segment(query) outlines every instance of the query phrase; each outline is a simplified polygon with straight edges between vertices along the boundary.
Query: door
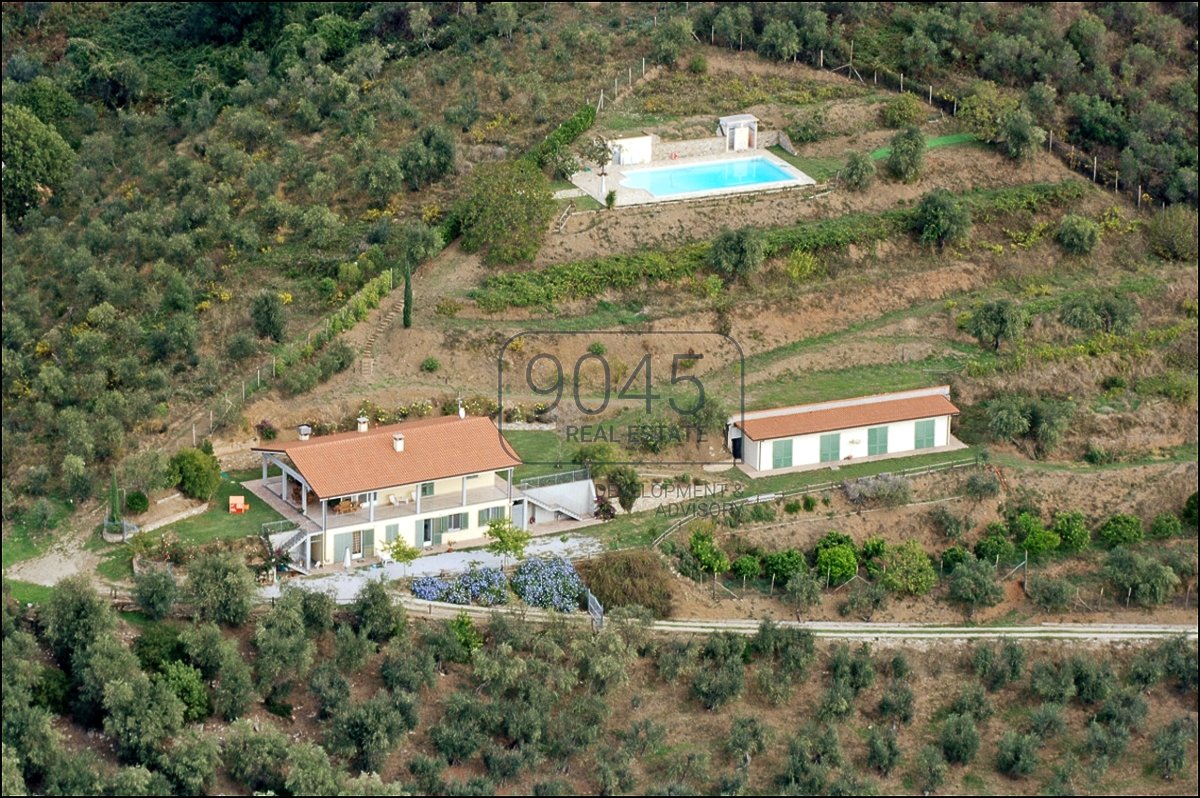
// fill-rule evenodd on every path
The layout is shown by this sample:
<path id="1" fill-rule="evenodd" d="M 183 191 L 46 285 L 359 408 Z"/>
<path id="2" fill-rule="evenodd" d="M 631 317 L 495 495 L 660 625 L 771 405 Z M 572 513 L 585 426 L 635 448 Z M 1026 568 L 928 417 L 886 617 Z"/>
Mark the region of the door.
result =
<path id="1" fill-rule="evenodd" d="M 518 501 L 513 503 L 512 512 L 512 522 L 515 527 L 523 529 L 525 525 L 524 523 L 525 511 L 525 502 L 521 501 Z"/>
<path id="2" fill-rule="evenodd" d="M 346 552 L 352 549 L 354 542 L 354 532 L 347 532 L 340 534 L 334 535 L 333 539 L 334 545 L 334 555 L 333 564 L 344 564 Z"/>
<path id="3" fill-rule="evenodd" d="M 421 523 L 421 536 L 420 545 L 428 547 L 434 545 L 433 519 L 424 519 Z"/>
<path id="4" fill-rule="evenodd" d="M 364 556 L 370 557 L 374 556 L 374 528 L 366 530 L 363 534 L 363 546 L 362 551 Z"/>
<path id="5" fill-rule="evenodd" d="M 731 446 L 731 451 L 734 459 L 741 460 L 743 456 L 742 451 L 743 443 L 743 439 L 741 436 L 732 439 Z"/>

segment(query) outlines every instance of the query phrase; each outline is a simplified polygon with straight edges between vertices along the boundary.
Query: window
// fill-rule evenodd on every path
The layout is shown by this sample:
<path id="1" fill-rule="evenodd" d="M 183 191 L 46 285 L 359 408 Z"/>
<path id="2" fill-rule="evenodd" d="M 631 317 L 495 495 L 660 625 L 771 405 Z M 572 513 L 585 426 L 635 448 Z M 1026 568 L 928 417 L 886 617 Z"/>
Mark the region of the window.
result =
<path id="1" fill-rule="evenodd" d="M 385 527 L 385 538 L 386 542 L 391 543 L 398 537 L 399 531 L 399 524 L 390 524 Z"/>
<path id="2" fill-rule="evenodd" d="M 840 459 L 840 432 L 820 436 L 819 450 L 820 456 L 820 462 L 832 462 Z"/>
<path id="3" fill-rule="evenodd" d="M 420 496 L 423 497 L 432 496 L 434 493 L 434 482 L 425 482 L 420 484 Z"/>
<path id="4" fill-rule="evenodd" d="M 792 464 L 792 451 L 793 443 L 792 439 L 781 439 L 773 441 L 772 448 L 772 468 L 776 469 L 790 467 Z"/>
<path id="5" fill-rule="evenodd" d="M 352 533 L 351 556 L 362 556 L 363 552 L 363 533 L 361 530 L 357 530 Z"/>
<path id="6" fill-rule="evenodd" d="M 465 479 L 470 480 L 476 479 L 480 477 L 480 474 L 469 474 L 471 475 L 466 475 Z"/>
<path id="7" fill-rule="evenodd" d="M 882 426 L 868 429 L 868 455 L 877 455 L 886 454 L 888 450 L 888 427 Z"/>
<path id="8" fill-rule="evenodd" d="M 930 419 L 915 422 L 915 441 L 914 448 L 918 449 L 933 448 L 935 444 L 935 420 Z"/>
<path id="9" fill-rule="evenodd" d="M 502 505 L 498 507 L 486 508 L 479 511 L 478 516 L 480 527 L 486 526 L 492 520 L 505 518 L 505 509 Z"/>

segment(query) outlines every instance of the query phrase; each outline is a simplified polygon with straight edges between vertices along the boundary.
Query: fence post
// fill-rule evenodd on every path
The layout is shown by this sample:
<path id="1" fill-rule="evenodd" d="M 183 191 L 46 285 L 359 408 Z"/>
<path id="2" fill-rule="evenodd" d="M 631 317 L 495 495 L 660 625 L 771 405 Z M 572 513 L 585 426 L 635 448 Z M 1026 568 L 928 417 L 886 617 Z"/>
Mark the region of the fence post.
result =
<path id="1" fill-rule="evenodd" d="M 245 380 L 242 380 L 242 400 L 244 401 L 246 397 L 245 384 Z"/>
<path id="2" fill-rule="evenodd" d="M 823 48 L 822 48 L 820 49 L 819 50 L 819 62 L 818 66 L 819 68 L 823 68 Z"/>
<path id="3" fill-rule="evenodd" d="M 645 57 L 642 57 L 642 78 L 643 76 L 644 78 L 646 69 L 645 68 Z"/>
<path id="4" fill-rule="evenodd" d="M 1114 193 L 1119 193 L 1119 171 L 1115 171 L 1114 176 Z"/>
<path id="5" fill-rule="evenodd" d="M 1098 158 L 1094 155 L 1093 162 L 1093 169 L 1092 182 L 1095 183 L 1097 179 L 1097 172 Z"/>
<path id="6" fill-rule="evenodd" d="M 272 359 L 272 378 L 275 378 L 277 376 L 276 371 L 276 358 L 273 354 Z"/>
<path id="7" fill-rule="evenodd" d="M 903 88 L 904 78 L 903 73 L 900 73 L 899 87 L 899 91 L 903 94 Z"/>
<path id="8" fill-rule="evenodd" d="M 1137 192 L 1137 206 L 1140 210 L 1142 199 L 1142 185 L 1138 183 Z"/>
<path id="9" fill-rule="evenodd" d="M 878 77 L 877 68 L 873 73 L 873 82 L 876 86 L 878 82 Z"/>
<path id="10" fill-rule="evenodd" d="M 957 97 L 955 96 L 954 98 L 952 115 L 955 116 L 957 115 Z"/>
<path id="11" fill-rule="evenodd" d="M 931 106 L 932 104 L 932 99 L 933 89 L 932 84 L 930 84 L 929 89 L 929 99 L 928 101 Z"/>
<path id="12" fill-rule="evenodd" d="M 213 412 L 210 408 L 210 434 L 212 433 L 215 428 L 213 418 Z"/>
<path id="13" fill-rule="evenodd" d="M 1048 151 L 1051 152 L 1053 151 L 1053 130 L 1050 128 L 1048 138 Z"/>

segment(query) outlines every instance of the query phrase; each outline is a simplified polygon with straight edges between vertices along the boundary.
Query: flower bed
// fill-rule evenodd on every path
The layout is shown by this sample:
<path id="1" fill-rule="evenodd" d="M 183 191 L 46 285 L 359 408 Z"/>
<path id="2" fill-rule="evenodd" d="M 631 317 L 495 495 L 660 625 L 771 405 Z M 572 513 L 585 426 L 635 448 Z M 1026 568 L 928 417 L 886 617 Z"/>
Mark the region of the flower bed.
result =
<path id="1" fill-rule="evenodd" d="M 584 585 L 574 566 L 560 557 L 546 558 L 532 558 L 521 563 L 512 579 L 512 587 L 519 597 L 530 606 L 567 612 L 578 610 Z"/>

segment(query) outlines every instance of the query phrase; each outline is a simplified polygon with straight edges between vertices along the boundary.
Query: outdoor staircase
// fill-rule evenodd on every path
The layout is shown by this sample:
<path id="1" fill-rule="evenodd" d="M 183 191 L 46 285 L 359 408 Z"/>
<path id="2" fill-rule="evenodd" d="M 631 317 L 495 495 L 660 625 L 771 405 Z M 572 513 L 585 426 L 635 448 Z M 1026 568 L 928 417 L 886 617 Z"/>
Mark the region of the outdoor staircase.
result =
<path id="1" fill-rule="evenodd" d="M 570 201 L 558 218 L 556 222 L 556 233 L 562 233 L 571 214 L 575 209 L 575 205 L 574 201 Z"/>
<path id="2" fill-rule="evenodd" d="M 404 302 L 402 297 L 390 306 L 381 317 L 379 321 L 366 340 L 362 351 L 364 363 L 368 360 L 372 361 L 371 366 L 373 370 L 373 346 L 379 338 L 392 324 L 398 315 L 403 312 Z"/>
<path id="3" fill-rule="evenodd" d="M 289 552 L 295 548 L 303 542 L 308 534 L 308 531 L 303 529 L 298 529 L 295 534 L 286 541 L 283 545 L 279 547 L 282 552 Z"/>

